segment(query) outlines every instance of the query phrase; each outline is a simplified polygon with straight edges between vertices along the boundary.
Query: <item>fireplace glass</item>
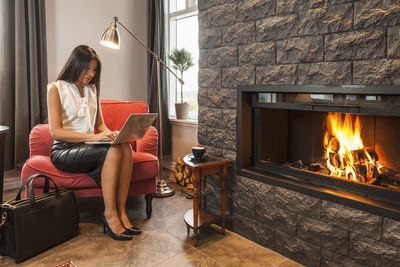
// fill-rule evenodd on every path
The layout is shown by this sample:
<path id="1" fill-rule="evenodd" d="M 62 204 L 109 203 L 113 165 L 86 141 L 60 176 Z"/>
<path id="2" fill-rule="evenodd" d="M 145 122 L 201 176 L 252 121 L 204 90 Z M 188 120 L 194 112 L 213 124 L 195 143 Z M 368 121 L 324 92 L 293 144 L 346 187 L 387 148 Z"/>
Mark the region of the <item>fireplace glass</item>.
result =
<path id="1" fill-rule="evenodd" d="M 377 187 L 391 191 L 400 191 L 400 96 L 387 94 L 363 94 L 350 89 L 351 93 L 335 92 L 326 93 L 282 92 L 259 92 L 251 94 L 252 117 L 252 165 L 293 178 L 320 182 L 326 179 L 359 184 L 372 187 Z"/>

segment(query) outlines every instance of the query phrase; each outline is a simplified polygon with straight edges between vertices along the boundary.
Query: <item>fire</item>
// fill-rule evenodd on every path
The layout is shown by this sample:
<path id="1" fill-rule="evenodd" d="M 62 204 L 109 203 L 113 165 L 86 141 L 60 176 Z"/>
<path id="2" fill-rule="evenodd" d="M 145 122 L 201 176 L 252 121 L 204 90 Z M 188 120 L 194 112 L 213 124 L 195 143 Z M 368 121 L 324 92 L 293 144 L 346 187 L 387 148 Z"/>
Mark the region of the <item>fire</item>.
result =
<path id="1" fill-rule="evenodd" d="M 329 113 L 327 116 L 327 129 L 325 133 L 324 140 L 326 163 L 330 172 L 329 175 L 333 176 L 346 178 L 350 180 L 364 182 L 371 182 L 377 175 L 382 167 L 378 162 L 378 156 L 374 150 L 364 147 L 364 146 L 361 136 L 362 125 L 358 116 L 356 116 L 354 123 L 351 114 L 345 114 L 343 120 L 343 115 L 339 113 Z"/>

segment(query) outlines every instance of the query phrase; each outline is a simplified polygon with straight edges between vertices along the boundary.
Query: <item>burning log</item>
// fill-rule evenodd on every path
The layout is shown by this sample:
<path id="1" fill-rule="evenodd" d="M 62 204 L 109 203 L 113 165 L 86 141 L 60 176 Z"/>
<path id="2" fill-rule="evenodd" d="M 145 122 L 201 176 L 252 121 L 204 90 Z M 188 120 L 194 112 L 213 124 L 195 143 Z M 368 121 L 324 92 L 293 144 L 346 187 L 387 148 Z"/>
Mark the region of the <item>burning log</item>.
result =
<path id="1" fill-rule="evenodd" d="M 340 156 L 337 152 L 331 151 L 330 150 L 329 155 L 330 164 L 335 167 L 340 169 L 344 167 L 342 163 L 343 162 Z"/>
<path id="2" fill-rule="evenodd" d="M 340 148 L 340 144 L 338 139 L 334 136 L 333 135 L 329 135 L 329 137 L 327 137 L 327 141 L 328 140 L 326 144 L 325 143 L 325 147 L 327 147 L 332 151 L 336 153 L 338 153 Z"/>
<path id="3" fill-rule="evenodd" d="M 356 162 L 371 162 L 369 161 L 375 162 L 379 161 L 379 159 L 378 155 L 373 148 L 362 148 L 361 149 L 353 150 L 352 149 L 351 154 L 353 157 L 353 161 Z"/>
<path id="4" fill-rule="evenodd" d="M 378 155 L 374 149 L 370 148 L 363 148 L 359 149 L 353 150 L 345 154 L 342 158 L 339 153 L 333 151 L 329 151 L 329 164 L 335 169 L 334 176 L 342 176 L 350 180 L 354 180 L 359 182 L 371 184 L 375 182 L 379 174 L 379 169 L 377 169 L 381 166 L 377 163 L 379 159 Z M 333 174 L 332 168 L 330 174 Z"/>
<path id="5" fill-rule="evenodd" d="M 361 162 L 354 164 L 354 168 L 356 169 L 356 180 L 363 183 L 372 184 L 377 181 L 378 174 L 378 170 L 374 163 L 368 162 Z"/>

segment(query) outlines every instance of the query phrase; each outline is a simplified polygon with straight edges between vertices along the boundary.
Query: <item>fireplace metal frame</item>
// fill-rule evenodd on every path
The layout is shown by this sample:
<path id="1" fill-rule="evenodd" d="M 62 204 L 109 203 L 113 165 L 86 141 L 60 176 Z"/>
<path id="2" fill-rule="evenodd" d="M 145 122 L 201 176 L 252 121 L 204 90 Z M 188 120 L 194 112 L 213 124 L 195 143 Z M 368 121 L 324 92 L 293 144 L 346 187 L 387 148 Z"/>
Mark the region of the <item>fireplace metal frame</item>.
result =
<path id="1" fill-rule="evenodd" d="M 315 85 L 287 86 L 278 85 L 274 86 L 238 86 L 237 95 L 237 161 L 237 174 L 266 183 L 279 186 L 323 199 L 336 202 L 387 217 L 400 220 L 400 192 L 375 186 L 361 184 L 303 170 L 288 167 L 266 162 L 259 162 L 257 153 L 252 152 L 251 167 L 243 168 L 242 163 L 242 149 L 241 145 L 242 135 L 242 98 L 245 92 L 250 99 L 246 101 L 252 103 L 252 126 L 257 125 L 260 108 L 271 108 L 305 110 L 314 111 L 335 112 L 392 116 L 400 116 L 400 106 L 389 106 L 369 107 L 352 105 L 318 104 L 282 104 L 256 103 L 254 93 L 302 93 L 319 94 L 376 95 L 386 96 L 387 95 L 400 96 L 400 86 L 343 85 L 339 86 L 325 86 Z M 257 129 L 252 129 L 252 151 L 257 151 L 258 145 L 254 134 Z"/>
<path id="2" fill-rule="evenodd" d="M 400 96 L 400 86 L 369 86 L 353 85 L 331 86 L 320 86 L 313 85 L 309 86 L 254 86 L 260 89 L 259 93 L 296 93 L 319 94 L 353 95 L 361 95 Z M 319 111 L 324 112 L 335 112 L 359 114 L 381 115 L 392 116 L 400 116 L 400 106 L 397 107 L 380 105 L 379 107 L 364 106 L 351 104 L 347 105 L 341 104 L 293 104 L 287 103 L 283 104 L 257 103 L 255 97 L 252 100 L 254 107 L 265 108 L 275 108 L 293 110 Z"/>

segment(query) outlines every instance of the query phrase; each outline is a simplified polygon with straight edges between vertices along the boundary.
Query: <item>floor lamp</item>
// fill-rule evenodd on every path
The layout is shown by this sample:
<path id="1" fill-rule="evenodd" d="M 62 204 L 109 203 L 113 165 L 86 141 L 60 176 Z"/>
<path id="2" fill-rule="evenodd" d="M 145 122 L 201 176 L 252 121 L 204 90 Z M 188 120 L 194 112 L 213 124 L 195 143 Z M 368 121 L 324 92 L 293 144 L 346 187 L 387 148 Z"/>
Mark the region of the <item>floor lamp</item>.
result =
<path id="1" fill-rule="evenodd" d="M 106 31 L 102 35 L 100 43 L 105 46 L 115 49 L 120 49 L 120 36 L 118 28 L 118 24 L 122 27 L 137 41 L 152 55 L 156 61 L 157 65 L 157 79 L 158 101 L 158 111 L 159 133 L 159 174 L 157 184 L 157 190 L 154 196 L 159 197 L 165 197 L 173 195 L 175 192 L 174 190 L 169 188 L 165 181 L 162 178 L 162 165 L 163 161 L 162 150 L 162 120 L 161 97 L 160 70 L 160 63 L 173 74 L 178 80 L 182 84 L 184 84 L 183 80 L 176 75 L 154 52 L 120 22 L 117 17 L 114 17 L 114 20 Z"/>

